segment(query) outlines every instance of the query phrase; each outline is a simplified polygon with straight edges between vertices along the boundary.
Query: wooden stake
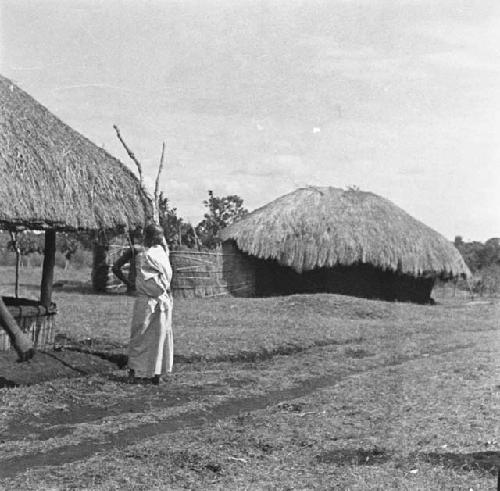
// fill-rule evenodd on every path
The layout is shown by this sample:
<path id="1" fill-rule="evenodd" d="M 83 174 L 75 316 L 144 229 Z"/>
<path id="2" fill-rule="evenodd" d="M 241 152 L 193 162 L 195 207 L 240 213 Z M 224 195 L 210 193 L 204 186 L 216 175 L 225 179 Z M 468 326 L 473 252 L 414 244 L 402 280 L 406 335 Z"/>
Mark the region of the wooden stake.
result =
<path id="1" fill-rule="evenodd" d="M 129 265 L 129 274 L 128 276 L 129 284 L 127 287 L 127 293 L 131 293 L 135 292 L 136 278 L 136 255 L 133 235 L 130 232 L 128 235 L 129 246 L 132 253 L 131 258 Z"/>
<path id="2" fill-rule="evenodd" d="M 45 246 L 41 286 L 41 292 L 40 301 L 43 306 L 49 307 L 52 301 L 52 291 L 54 272 L 56 245 L 56 234 L 55 230 L 51 229 L 45 232 Z"/>

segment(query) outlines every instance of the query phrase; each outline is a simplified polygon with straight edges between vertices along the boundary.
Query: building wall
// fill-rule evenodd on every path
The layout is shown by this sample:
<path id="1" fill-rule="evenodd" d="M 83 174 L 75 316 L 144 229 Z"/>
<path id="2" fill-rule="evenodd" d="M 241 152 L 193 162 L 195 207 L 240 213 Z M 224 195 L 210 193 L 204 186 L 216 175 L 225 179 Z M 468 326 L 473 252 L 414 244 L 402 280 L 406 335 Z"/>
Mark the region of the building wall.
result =
<path id="1" fill-rule="evenodd" d="M 223 264 L 223 277 L 226 282 L 228 291 L 232 296 L 247 297 L 253 297 L 256 293 L 255 287 L 256 281 L 256 264 L 257 260 L 239 250 L 234 241 L 227 241 L 222 244 Z"/>

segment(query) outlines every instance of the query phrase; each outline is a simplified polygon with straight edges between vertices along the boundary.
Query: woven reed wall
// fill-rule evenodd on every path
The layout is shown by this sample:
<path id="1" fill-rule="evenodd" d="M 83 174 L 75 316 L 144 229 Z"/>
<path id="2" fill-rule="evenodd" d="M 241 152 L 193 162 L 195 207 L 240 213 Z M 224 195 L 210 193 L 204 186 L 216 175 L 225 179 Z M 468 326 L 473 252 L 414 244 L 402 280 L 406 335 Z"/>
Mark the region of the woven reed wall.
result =
<path id="1" fill-rule="evenodd" d="M 173 272 L 171 287 L 174 298 L 210 297 L 224 295 L 228 294 L 227 284 L 224 277 L 223 264 L 224 260 L 223 255 L 220 251 L 208 252 L 179 250 L 181 251 L 170 251 L 170 260 Z"/>
<path id="2" fill-rule="evenodd" d="M 173 251 L 169 254 L 173 271 L 172 287 L 173 296 L 179 298 L 206 297 L 230 294 L 234 296 L 250 297 L 255 295 L 255 281 L 254 260 L 237 249 L 232 241 L 228 241 L 220 248 L 214 251 L 206 252 L 200 252 L 187 250 Z"/>
<path id="3" fill-rule="evenodd" d="M 170 251 L 170 260 L 173 272 L 171 285 L 173 296 L 177 298 L 210 297 L 230 294 L 236 296 L 255 296 L 255 282 L 254 259 L 238 250 L 232 241 L 228 241 L 219 249 L 212 251 L 197 251 L 189 249 Z M 126 291 L 125 287 L 114 275 L 112 271 L 112 265 L 127 246 L 123 244 L 98 245 L 94 246 L 92 276 L 92 284 L 95 291 L 111 293 L 121 293 Z M 127 272 L 127 266 L 123 270 Z"/>
<path id="4" fill-rule="evenodd" d="M 21 329 L 32 341 L 35 348 L 42 349 L 51 348 L 54 346 L 55 334 L 55 317 L 57 312 L 55 303 L 48 309 L 38 303 L 38 302 L 22 298 L 18 299 L 7 297 L 3 297 L 8 309 L 15 319 Z M 11 347 L 10 339 L 4 330 L 0 328 L 0 351 L 8 351 Z"/>

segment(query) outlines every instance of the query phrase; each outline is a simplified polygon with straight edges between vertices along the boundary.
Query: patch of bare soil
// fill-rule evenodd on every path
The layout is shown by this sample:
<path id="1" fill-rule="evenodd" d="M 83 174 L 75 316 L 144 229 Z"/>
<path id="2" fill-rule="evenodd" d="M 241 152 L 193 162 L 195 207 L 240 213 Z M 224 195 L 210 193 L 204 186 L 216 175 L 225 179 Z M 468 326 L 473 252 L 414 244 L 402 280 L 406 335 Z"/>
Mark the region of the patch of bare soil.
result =
<path id="1" fill-rule="evenodd" d="M 14 387 L 22 385 L 31 385 L 57 378 L 64 378 L 110 372 L 116 370 L 116 366 L 113 362 L 91 354 L 66 351 L 50 351 L 37 351 L 33 359 L 27 362 L 19 363 L 15 352 L 11 351 L 5 352 L 0 352 L 0 388 L 9 387 Z"/>

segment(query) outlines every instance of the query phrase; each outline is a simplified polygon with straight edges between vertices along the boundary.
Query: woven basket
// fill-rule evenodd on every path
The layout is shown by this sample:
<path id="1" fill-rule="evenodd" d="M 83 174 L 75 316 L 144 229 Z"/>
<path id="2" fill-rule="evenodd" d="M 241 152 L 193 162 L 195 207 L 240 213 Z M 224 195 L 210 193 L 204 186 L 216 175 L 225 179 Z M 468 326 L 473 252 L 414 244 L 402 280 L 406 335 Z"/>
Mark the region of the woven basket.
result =
<path id="1" fill-rule="evenodd" d="M 40 349 L 53 347 L 55 336 L 55 316 L 57 312 L 56 304 L 53 304 L 48 308 L 33 300 L 22 298 L 3 297 L 5 304 L 23 332 L 32 340 L 34 347 Z M 6 351 L 11 349 L 11 345 L 10 340 L 6 332 L 0 328 L 0 351 Z"/>

